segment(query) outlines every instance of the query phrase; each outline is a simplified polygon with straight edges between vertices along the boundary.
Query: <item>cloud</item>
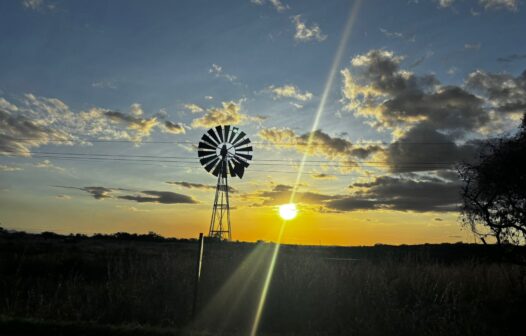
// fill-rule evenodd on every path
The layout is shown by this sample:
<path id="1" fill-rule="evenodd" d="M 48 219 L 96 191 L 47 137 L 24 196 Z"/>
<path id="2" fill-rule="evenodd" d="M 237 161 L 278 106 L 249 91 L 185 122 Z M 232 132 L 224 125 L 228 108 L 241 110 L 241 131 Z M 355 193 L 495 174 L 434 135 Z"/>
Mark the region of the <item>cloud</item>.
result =
<path id="1" fill-rule="evenodd" d="M 481 43 L 475 43 L 469 44 L 471 43 L 466 43 L 464 46 L 465 49 L 478 50 L 481 48 Z"/>
<path id="2" fill-rule="evenodd" d="M 240 196 L 242 199 L 254 202 L 251 206 L 274 206 L 289 203 L 292 190 L 292 186 L 281 184 L 273 186 L 271 190 L 261 190 L 250 193 L 244 194 Z M 299 204 L 321 206 L 323 202 L 339 197 L 337 196 L 328 195 L 316 192 L 303 192 L 299 191 L 295 193 L 295 202 Z"/>
<path id="3" fill-rule="evenodd" d="M 510 63 L 521 60 L 526 59 L 526 54 L 512 54 L 505 57 L 501 57 L 497 58 L 497 61 L 503 63 Z"/>
<path id="4" fill-rule="evenodd" d="M 383 28 L 379 28 L 380 32 L 385 36 L 389 38 L 401 39 L 408 42 L 414 42 L 417 40 L 416 39 L 415 35 L 407 36 L 401 32 L 391 31 L 388 30 Z"/>
<path id="5" fill-rule="evenodd" d="M 90 138 L 105 140 L 128 140 L 138 143 L 150 135 L 155 127 L 160 127 L 162 131 L 166 125 L 160 124 L 156 117 L 146 118 L 140 104 L 135 103 L 130 106 L 130 113 L 117 112 L 97 107 L 93 107 L 85 111 L 74 112 L 61 100 L 54 98 L 38 97 L 29 93 L 23 96 L 17 104 L 8 101 L 4 98 L 0 98 L 0 154 L 11 154 L 23 156 L 29 156 L 32 148 L 41 146 L 50 143 L 64 145 L 72 145 L 78 143 L 88 143 Z"/>
<path id="6" fill-rule="evenodd" d="M 192 104 L 186 104 L 185 103 L 184 108 L 188 110 L 192 113 L 199 113 L 204 112 L 204 109 L 201 107 L 195 104 L 191 103 Z"/>
<path id="7" fill-rule="evenodd" d="M 316 155 L 323 156 L 340 163 L 342 169 L 346 166 L 355 164 L 355 159 L 363 159 L 382 151 L 381 147 L 377 145 L 360 146 L 352 143 L 344 138 L 337 137 L 333 137 L 321 130 L 317 130 L 311 133 L 310 132 L 299 135 L 289 128 L 277 128 L 264 128 L 257 134 L 261 139 L 270 143 L 280 148 L 293 149 L 300 153 L 306 153 L 310 155 Z M 307 146 L 310 135 L 312 138 L 311 146 Z M 288 144 L 284 148 L 282 144 Z"/>
<path id="8" fill-rule="evenodd" d="M 153 190 L 142 191 L 135 195 L 113 195 L 117 193 L 129 192 L 131 190 L 119 188 L 111 188 L 99 186 L 80 187 L 62 186 L 56 186 L 61 188 L 81 190 L 91 195 L 94 199 L 99 200 L 114 198 L 144 203 L 176 204 L 181 203 L 194 204 L 199 203 L 190 196 L 167 191 L 151 191 Z"/>
<path id="9" fill-rule="evenodd" d="M 388 146 L 387 153 L 387 162 L 392 172 L 430 171 L 448 169 L 452 169 L 459 161 L 471 162 L 476 159 L 479 146 L 475 143 L 466 143 L 458 146 L 452 139 L 450 135 L 443 134 L 437 131 L 434 127 L 427 123 L 421 123 L 412 128 L 400 138 Z"/>
<path id="10" fill-rule="evenodd" d="M 460 87 L 454 86 L 441 86 L 439 82 L 434 75 L 428 75 L 418 76 L 408 71 L 400 69 L 400 64 L 403 58 L 389 51 L 381 50 L 372 50 L 365 54 L 359 55 L 352 59 L 351 63 L 358 72 L 356 76 L 351 73 L 350 69 L 344 69 L 342 73 L 344 82 L 343 89 L 344 100 L 348 102 L 347 109 L 354 112 L 356 116 L 360 116 L 375 119 L 374 126 L 391 128 L 406 127 L 424 121 L 437 129 L 448 130 L 473 130 L 485 125 L 489 120 L 487 113 L 483 108 L 484 101 Z"/>
<path id="11" fill-rule="evenodd" d="M 216 64 L 212 64 L 211 68 L 209 69 L 209 73 L 213 75 L 218 78 L 223 78 L 231 82 L 233 82 L 237 80 L 237 77 L 233 75 L 228 74 L 224 72 L 222 66 L 220 66 Z"/>
<path id="12" fill-rule="evenodd" d="M 3 172 L 10 172 L 21 171 L 24 170 L 20 167 L 12 165 L 0 164 L 0 171 Z"/>
<path id="13" fill-rule="evenodd" d="M 456 0 L 438 0 L 439 7 L 446 8 L 451 6 L 455 1 Z"/>
<path id="14" fill-rule="evenodd" d="M 214 190 L 216 189 L 216 185 L 203 184 L 199 183 L 194 183 L 182 181 L 168 181 L 167 184 L 177 185 L 178 186 L 189 189 L 210 190 Z M 238 191 L 229 185 L 229 192 L 233 193 Z"/>
<path id="15" fill-rule="evenodd" d="M 73 189 L 80 190 L 85 192 L 91 195 L 94 199 L 99 200 L 105 199 L 107 198 L 111 198 L 111 194 L 115 189 L 98 186 L 79 187 L 61 186 L 56 186 L 60 188 Z"/>
<path id="16" fill-rule="evenodd" d="M 511 11 L 517 11 L 518 9 L 518 0 L 479 0 L 479 4 L 485 8 L 486 9 L 505 9 Z"/>
<path id="17" fill-rule="evenodd" d="M 268 2 L 277 12 L 282 12 L 290 8 L 289 6 L 285 4 L 280 0 L 251 0 L 251 3 L 261 6 Z"/>
<path id="18" fill-rule="evenodd" d="M 469 74 L 466 82 L 466 86 L 471 89 L 485 96 L 493 108 L 501 112 L 510 113 L 516 113 L 523 114 L 526 110 L 526 70 L 520 75 L 516 77 L 509 74 L 495 74 L 489 73 L 479 70 Z"/>
<path id="19" fill-rule="evenodd" d="M 42 0 L 22 0 L 22 4 L 25 8 L 33 10 L 38 10 L 42 8 L 44 4 L 44 1 Z"/>
<path id="20" fill-rule="evenodd" d="M 100 89 L 114 89 L 112 90 L 118 89 L 118 87 L 115 81 L 109 80 L 100 80 L 102 81 L 93 82 L 91 85 L 92 87 Z"/>
<path id="21" fill-rule="evenodd" d="M 169 133 L 176 134 L 185 134 L 186 132 L 184 124 L 180 123 L 176 123 L 169 121 L 165 121 L 163 125 L 164 127 L 164 131 Z"/>
<path id="22" fill-rule="evenodd" d="M 189 204 L 194 204 L 198 203 L 196 200 L 189 196 L 172 192 L 164 191 L 143 191 L 137 195 L 130 195 L 118 196 L 119 199 L 127 200 L 142 203 L 149 203 L 172 204 L 182 204 L 180 203 Z"/>
<path id="23" fill-rule="evenodd" d="M 199 118 L 194 119 L 191 125 L 195 128 L 208 128 L 223 124 L 237 125 L 245 121 L 248 117 L 244 114 L 240 112 L 241 108 L 241 104 L 238 102 L 229 101 L 231 102 L 223 102 L 221 107 L 212 108 L 208 109 L 205 115 Z"/>
<path id="24" fill-rule="evenodd" d="M 315 179 L 328 180 L 334 180 L 338 178 L 335 175 L 323 173 L 317 173 L 315 174 L 311 174 L 311 178 Z"/>
<path id="25" fill-rule="evenodd" d="M 40 162 L 38 162 L 33 164 L 34 167 L 38 168 L 42 168 L 51 170 L 55 170 L 63 172 L 65 169 L 61 167 L 55 165 L 49 160 L 44 160 Z"/>
<path id="26" fill-rule="evenodd" d="M 316 23 L 309 26 L 301 19 L 301 15 L 296 15 L 291 18 L 295 28 L 295 32 L 294 39 L 299 42 L 308 42 L 314 40 L 320 42 L 324 41 L 327 37 L 327 35 L 323 34 L 320 27 Z"/>
<path id="27" fill-rule="evenodd" d="M 63 194 L 58 194 L 60 195 L 57 195 L 54 197 L 62 200 L 70 200 L 71 198 L 71 196 Z"/>
<path id="28" fill-rule="evenodd" d="M 293 85 L 285 85 L 283 86 L 269 86 L 268 89 L 274 94 L 274 98 L 292 98 L 303 102 L 311 100 L 313 95 L 309 91 L 301 92 L 300 89 Z"/>
<path id="29" fill-rule="evenodd" d="M 444 212 L 457 211 L 460 200 L 460 183 L 452 182 L 447 182 L 431 177 L 414 176 L 410 177 L 400 177 L 396 178 L 387 176 L 382 176 L 374 179 L 373 181 L 364 183 L 355 183 L 350 186 L 350 190 L 355 190 L 353 194 L 328 201 L 324 205 L 329 209 L 339 211 L 369 210 L 384 209 L 402 211 L 427 212 L 427 211 L 440 212 Z"/>

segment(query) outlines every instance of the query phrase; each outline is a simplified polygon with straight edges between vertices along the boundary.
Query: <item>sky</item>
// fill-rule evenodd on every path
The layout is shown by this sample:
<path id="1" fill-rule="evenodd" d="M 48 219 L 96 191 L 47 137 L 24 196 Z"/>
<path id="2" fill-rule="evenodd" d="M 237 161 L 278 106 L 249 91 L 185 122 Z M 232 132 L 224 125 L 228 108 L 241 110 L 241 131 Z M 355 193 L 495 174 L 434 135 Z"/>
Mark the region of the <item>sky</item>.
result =
<path id="1" fill-rule="evenodd" d="M 207 130 L 217 125 L 235 125 L 248 134 L 254 148 L 253 160 L 242 178 L 230 178 L 233 240 L 250 241 L 276 241 L 281 222 L 277 206 L 289 202 L 292 191 L 300 213 L 285 225 L 282 241 L 290 244 L 339 245 L 408 244 L 474 241 L 473 235 L 459 221 L 460 185 L 455 164 L 475 160 L 479 140 L 513 134 L 526 108 L 526 4 L 519 0 L 440 0 L 362 1 L 342 0 L 116 1 L 13 0 L 0 2 L 0 227 L 31 232 L 51 231 L 61 233 L 155 232 L 165 236 L 187 238 L 208 232 L 216 178 L 200 167 L 196 145 Z"/>

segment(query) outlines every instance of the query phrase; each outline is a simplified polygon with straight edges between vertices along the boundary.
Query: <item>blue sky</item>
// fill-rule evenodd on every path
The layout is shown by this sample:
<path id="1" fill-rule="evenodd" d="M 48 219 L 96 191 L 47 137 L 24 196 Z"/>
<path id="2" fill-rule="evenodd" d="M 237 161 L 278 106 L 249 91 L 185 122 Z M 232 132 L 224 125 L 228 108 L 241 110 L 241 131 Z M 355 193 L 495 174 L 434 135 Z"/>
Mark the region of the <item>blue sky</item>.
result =
<path id="1" fill-rule="evenodd" d="M 176 168 L 172 163 L 85 161 L 35 157 L 30 151 L 195 157 L 191 143 L 196 143 L 207 127 L 195 119 L 229 116 L 257 143 L 255 158 L 284 160 L 283 165 L 269 167 L 255 161 L 243 184 L 238 181 L 240 212 L 257 206 L 256 223 L 273 211 L 271 197 L 279 198 L 277 185 L 291 186 L 295 177 L 295 164 L 285 160 L 300 160 L 304 153 L 301 146 L 283 147 L 282 141 L 302 142 L 311 128 L 334 56 L 354 1 L 272 1 L 268 0 L 208 1 L 74 1 L 26 0 L 0 2 L 0 104 L 4 115 L 0 180 L 3 225 L 19 229 L 96 232 L 157 230 L 168 235 L 192 236 L 205 226 L 212 196 L 210 190 L 168 186 L 167 181 L 213 184 L 215 180 L 199 168 Z M 421 232 L 423 240 L 449 241 L 468 238 L 456 222 L 458 213 L 448 207 L 451 201 L 428 207 L 403 205 L 381 201 L 377 184 L 429 183 L 452 169 L 400 171 L 391 147 L 371 151 L 370 156 L 358 157 L 351 149 L 381 141 L 387 146 L 398 139 L 407 139 L 421 129 L 431 130 L 419 140 L 444 136 L 461 150 L 467 140 L 512 132 L 524 110 L 506 111 L 505 102 L 524 102 L 522 73 L 526 67 L 526 18 L 522 0 L 392 1 L 366 0 L 361 4 L 318 127 L 320 144 L 307 154 L 310 160 L 327 160 L 329 167 L 313 161 L 302 178 L 306 218 L 313 237 L 322 231 L 320 213 L 329 213 L 344 237 L 348 232 L 347 221 L 357 221 L 354 230 L 369 230 L 357 218 L 376 220 L 383 231 L 387 212 L 400 222 L 411 222 L 423 212 L 428 217 L 407 232 Z M 461 91 L 462 107 L 447 99 L 439 112 L 422 102 L 422 112 L 390 111 L 388 101 L 399 101 L 403 95 L 386 87 L 382 76 L 419 84 L 417 90 L 425 92 L 435 104 L 441 104 L 445 88 L 454 87 Z M 134 204 L 122 200 L 122 188 L 135 194 L 154 189 L 192 196 L 198 204 Z M 26 119 L 43 129 L 34 143 L 19 139 L 24 130 L 9 124 Z M 367 244 L 386 239 L 390 242 L 412 242 L 411 234 L 387 238 L 373 230 Z M 383 166 L 349 169 L 341 164 L 363 160 L 383 162 Z M 172 210 L 179 214 L 183 228 L 160 225 Z M 492 97 L 494 86 L 512 84 L 514 95 Z M 96 213 L 99 222 L 93 226 L 76 215 L 80 212 Z M 106 197 L 95 199 L 87 186 L 108 187 Z M 441 113 L 459 121 L 463 127 L 438 122 Z M 349 185 L 378 182 L 357 194 Z M 375 64 L 387 64 L 395 68 L 389 73 L 380 73 Z M 344 69 L 351 73 L 353 86 L 344 86 Z M 247 231 L 238 238 L 256 241 L 256 234 Z M 51 141 L 59 134 L 71 142 L 67 145 Z M 197 210 L 204 225 L 195 224 L 191 214 Z M 370 207 L 356 207 L 355 200 L 374 202 Z M 148 143 L 163 140 L 189 144 Z M 43 224 L 34 224 L 35 215 L 43 217 Z M 179 128 L 168 130 L 165 125 L 168 121 Z M 272 169 L 292 172 L 283 174 L 267 171 Z M 432 77 L 431 87 L 420 84 Z M 466 117 L 478 112 L 476 122 Z M 445 225 L 428 227 L 426 221 Z M 323 172 L 328 178 L 310 177 Z M 84 223 L 80 228 L 70 223 L 79 221 Z M 328 242 L 346 243 L 331 237 Z M 388 175 L 397 180 L 380 179 Z M 108 143 L 87 142 L 99 139 Z M 365 96 L 371 87 L 375 93 Z M 312 192 L 320 197 L 311 200 Z"/>

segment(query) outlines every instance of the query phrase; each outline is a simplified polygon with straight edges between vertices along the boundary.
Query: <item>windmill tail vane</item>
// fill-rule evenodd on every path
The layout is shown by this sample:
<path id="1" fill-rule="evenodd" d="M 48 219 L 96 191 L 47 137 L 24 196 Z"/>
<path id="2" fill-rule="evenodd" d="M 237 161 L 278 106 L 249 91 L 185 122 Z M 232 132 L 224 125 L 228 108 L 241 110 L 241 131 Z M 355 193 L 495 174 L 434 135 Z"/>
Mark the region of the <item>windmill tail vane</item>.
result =
<path id="1" fill-rule="evenodd" d="M 208 130 L 202 137 L 198 146 L 198 155 L 200 162 L 206 171 L 217 177 L 217 182 L 211 219 L 209 233 L 209 237 L 214 237 L 223 240 L 231 240 L 231 231 L 230 214 L 229 195 L 228 176 L 242 178 L 251 161 L 253 149 L 250 141 L 245 132 L 241 131 L 236 127 L 226 125 L 224 126 L 217 126 Z"/>

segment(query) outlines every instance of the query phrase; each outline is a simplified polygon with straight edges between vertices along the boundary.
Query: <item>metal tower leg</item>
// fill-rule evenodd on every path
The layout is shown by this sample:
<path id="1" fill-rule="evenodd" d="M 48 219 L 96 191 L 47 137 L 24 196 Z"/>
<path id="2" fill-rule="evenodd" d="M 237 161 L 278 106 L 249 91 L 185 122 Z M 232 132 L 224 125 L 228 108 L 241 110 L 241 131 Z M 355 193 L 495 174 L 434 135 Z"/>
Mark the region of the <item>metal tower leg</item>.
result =
<path id="1" fill-rule="evenodd" d="M 226 160 L 224 160 L 219 171 L 215 194 L 214 203 L 210 225 L 209 237 L 214 237 L 223 240 L 231 240 L 230 210 L 229 205 L 228 182 L 226 167 Z"/>

